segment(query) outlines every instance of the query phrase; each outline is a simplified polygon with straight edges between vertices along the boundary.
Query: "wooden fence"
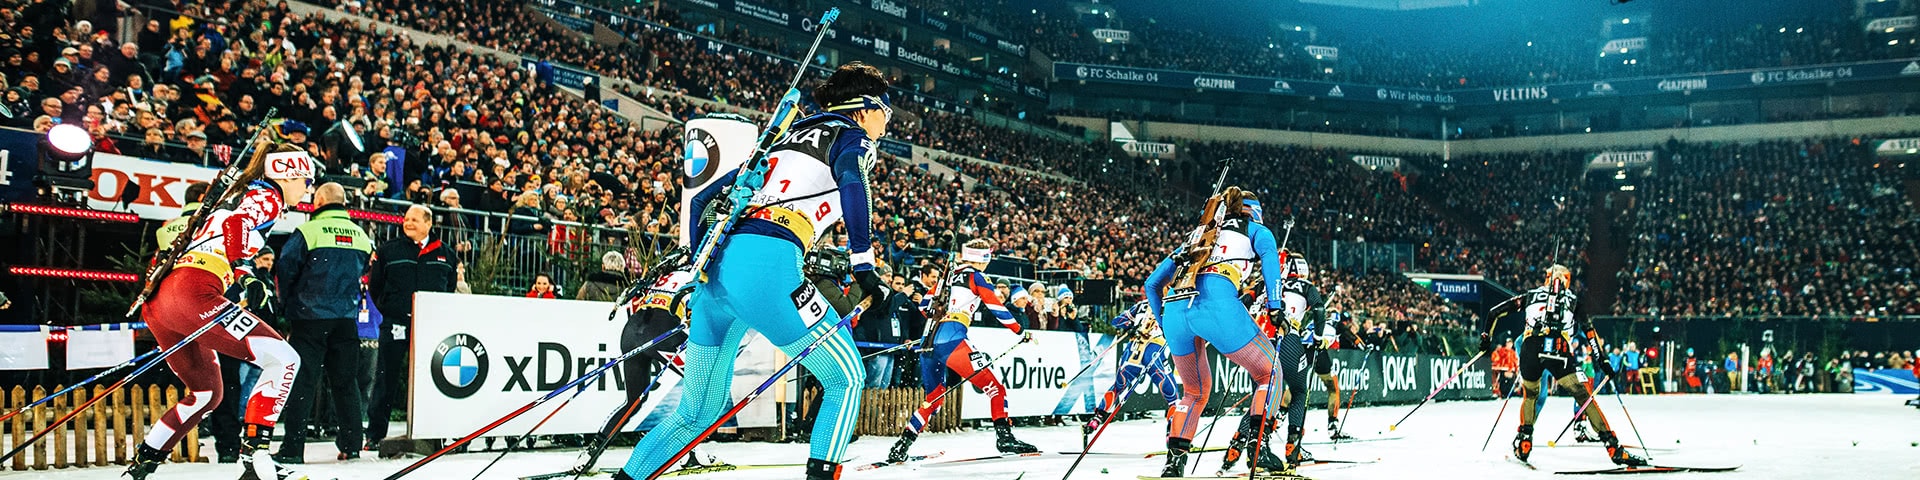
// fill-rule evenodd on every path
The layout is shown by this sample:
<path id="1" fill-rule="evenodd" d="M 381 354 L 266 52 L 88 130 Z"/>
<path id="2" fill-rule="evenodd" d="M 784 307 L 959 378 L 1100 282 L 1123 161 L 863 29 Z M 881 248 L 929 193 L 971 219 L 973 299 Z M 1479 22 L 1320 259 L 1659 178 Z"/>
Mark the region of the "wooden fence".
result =
<path id="1" fill-rule="evenodd" d="M 897 436 L 904 429 L 908 418 L 925 400 L 923 391 L 918 388 L 895 388 L 891 389 L 867 389 L 862 391 L 862 403 L 855 435 Z M 960 423 L 961 395 L 957 394 L 947 397 L 943 406 L 930 421 L 926 432 L 939 432 L 957 429 Z"/>
<path id="2" fill-rule="evenodd" d="M 127 464 L 153 420 L 163 415 L 181 397 L 179 387 L 129 386 L 114 392 L 14 457 L 3 467 L 12 470 L 39 470 Z M 0 451 L 10 450 L 88 400 L 104 393 L 105 387 L 96 385 L 91 390 L 82 388 L 35 407 L 0 424 Z M 63 387 L 49 389 L 37 386 L 30 391 L 16 385 L 0 399 L 0 411 L 12 411 Z M 201 456 L 197 430 L 190 431 L 172 455 L 171 462 L 208 462 L 207 457 Z"/>

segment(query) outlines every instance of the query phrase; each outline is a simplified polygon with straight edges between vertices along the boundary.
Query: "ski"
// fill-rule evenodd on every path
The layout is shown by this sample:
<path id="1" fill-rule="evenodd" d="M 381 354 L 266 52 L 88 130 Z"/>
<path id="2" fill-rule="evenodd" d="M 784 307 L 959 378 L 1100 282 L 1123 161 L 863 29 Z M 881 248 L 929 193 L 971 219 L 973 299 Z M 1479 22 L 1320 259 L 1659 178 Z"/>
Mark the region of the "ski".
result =
<path id="1" fill-rule="evenodd" d="M 854 471 L 867 471 L 892 466 L 902 465 L 911 462 L 918 462 L 943 456 L 946 452 L 942 451 L 926 455 L 915 455 L 909 456 L 907 460 L 900 462 L 890 462 L 884 461 L 878 462 L 874 462 L 857 466 Z"/>
<path id="2" fill-rule="evenodd" d="M 1187 453 L 1208 453 L 1208 451 L 1223 451 L 1223 449 L 1227 449 L 1227 447 L 1196 447 L 1196 449 L 1188 449 Z M 1146 453 L 1146 459 L 1152 459 L 1152 457 L 1160 457 L 1160 455 L 1167 455 L 1167 451 L 1163 448 L 1162 451 L 1150 451 L 1150 453 Z"/>
<path id="3" fill-rule="evenodd" d="M 576 472 L 572 471 L 559 472 L 518 477 L 521 480 L 548 480 L 566 478 L 570 478 L 576 476 Z M 604 468 L 580 475 L 578 476 L 591 477 L 610 475 L 620 470 L 617 468 Z"/>
<path id="4" fill-rule="evenodd" d="M 1142 475 L 1137 477 L 1140 480 L 1245 480 L 1250 478 L 1245 473 L 1232 476 L 1198 477 L 1163 477 Z M 1295 474 L 1280 474 L 1262 473 L 1251 478 L 1255 480 L 1314 480 L 1314 478 Z"/>
<path id="5" fill-rule="evenodd" d="M 1394 436 L 1371 438 L 1351 438 L 1338 440 L 1314 441 L 1301 442 L 1300 445 L 1326 445 L 1356 443 L 1374 442 L 1400 440 L 1406 437 L 1405 436 Z"/>
<path id="6" fill-rule="evenodd" d="M 683 476 L 717 472 L 781 468 L 804 468 L 806 464 L 776 464 L 754 465 L 738 465 L 721 463 L 681 469 L 663 474 L 662 477 Z"/>
<path id="7" fill-rule="evenodd" d="M 968 464 L 998 460 L 1013 460 L 1029 458 L 1035 458 L 1047 455 L 1046 453 L 1026 453 L 1022 454 L 1003 454 L 938 462 L 930 464 L 928 466 L 950 466 L 964 464 Z"/>
<path id="8" fill-rule="evenodd" d="M 1661 452 L 1671 453 L 1672 452 L 1678 452 L 1680 448 L 1662 447 L 1645 447 L 1634 445 L 1623 444 L 1619 447 L 1631 450 L 1639 450 Z M 1602 443 L 1576 443 L 1578 444 L 1562 445 L 1552 448 L 1569 447 L 1587 447 L 1592 448 L 1596 447 L 1603 448 L 1606 446 Z"/>
<path id="9" fill-rule="evenodd" d="M 1639 467 L 1623 467 L 1595 470 L 1567 471 L 1558 471 L 1553 473 L 1563 475 L 1599 475 L 1661 473 L 1671 473 L 1694 472 L 1702 473 L 1717 472 L 1725 472 L 1737 470 L 1741 466 L 1719 467 L 1697 467 L 1655 466 L 1651 465 Z"/>
<path id="10" fill-rule="evenodd" d="M 1524 460 L 1521 460 L 1510 455 L 1504 457 L 1509 461 L 1514 462 L 1531 470 L 1540 470 L 1528 461 Z"/>

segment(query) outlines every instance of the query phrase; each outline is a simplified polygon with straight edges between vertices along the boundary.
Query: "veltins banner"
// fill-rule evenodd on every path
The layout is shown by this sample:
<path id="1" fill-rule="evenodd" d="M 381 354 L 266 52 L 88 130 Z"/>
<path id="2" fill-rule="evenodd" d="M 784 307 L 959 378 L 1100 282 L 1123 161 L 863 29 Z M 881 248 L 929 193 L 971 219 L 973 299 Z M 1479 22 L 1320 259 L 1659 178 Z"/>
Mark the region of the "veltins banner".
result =
<path id="1" fill-rule="evenodd" d="M 716 182 L 727 173 L 738 169 L 752 153 L 759 130 L 759 126 L 737 117 L 704 117 L 691 120 L 686 123 L 681 172 L 688 177 L 684 183 L 679 201 L 679 220 L 681 225 L 689 225 L 692 197 Z M 689 246 L 692 233 L 690 228 L 683 228 L 678 239 L 680 246 Z"/>
<path id="2" fill-rule="evenodd" d="M 613 303 L 423 292 L 418 294 L 410 348 L 414 359 L 411 378 L 410 428 L 415 438 L 459 438 L 575 379 L 621 354 L 618 342 L 625 319 L 624 311 L 611 321 L 606 318 Z M 555 416 L 538 430 L 540 434 L 571 434 L 597 432 L 607 415 L 622 405 L 626 389 L 650 379 L 626 378 L 617 366 L 590 384 L 568 407 L 580 414 Z M 785 363 L 777 349 L 757 334 L 749 333 L 735 361 L 731 398 L 741 398 Z M 670 372 L 662 375 L 660 386 L 635 416 L 638 427 L 647 428 L 675 409 L 682 392 L 678 376 Z M 761 427 L 777 425 L 778 389 L 759 402 L 752 403 L 732 421 L 734 426 Z M 501 432 L 523 432 L 533 427 L 549 410 L 542 408 L 501 426 Z M 424 415 L 420 412 L 461 412 L 457 415 Z"/>

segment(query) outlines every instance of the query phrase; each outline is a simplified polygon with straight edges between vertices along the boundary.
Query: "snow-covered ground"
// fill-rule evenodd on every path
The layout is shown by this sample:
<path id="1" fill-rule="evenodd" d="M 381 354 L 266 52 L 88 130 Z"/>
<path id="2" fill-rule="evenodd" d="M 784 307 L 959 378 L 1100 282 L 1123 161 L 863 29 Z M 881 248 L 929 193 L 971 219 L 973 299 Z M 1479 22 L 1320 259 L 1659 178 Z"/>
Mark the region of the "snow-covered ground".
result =
<path id="1" fill-rule="evenodd" d="M 1662 474 L 1659 479 L 1805 479 L 1809 478 L 1884 479 L 1920 479 L 1920 411 L 1900 404 L 1905 399 L 1882 395 L 1693 395 L 1626 398 L 1656 464 L 1687 466 L 1742 466 L 1733 473 Z M 1454 402 L 1428 405 L 1394 432 L 1387 427 L 1407 412 L 1409 405 L 1354 410 L 1347 429 L 1360 438 L 1404 437 L 1394 440 L 1308 447 L 1320 459 L 1373 461 L 1367 464 L 1309 467 L 1300 473 L 1320 479 L 1383 479 L 1470 478 L 1481 480 L 1554 478 L 1550 471 L 1607 468 L 1603 448 L 1569 445 L 1572 435 L 1558 447 L 1547 447 L 1547 440 L 1564 426 L 1573 407 L 1566 398 L 1552 398 L 1540 420 L 1533 472 L 1506 459 L 1516 423 L 1517 400 L 1509 405 L 1486 453 L 1480 450 L 1500 402 Z M 993 454 L 991 430 L 923 436 L 913 449 L 916 454 L 945 451 L 945 455 L 919 465 L 905 465 L 864 472 L 849 471 L 842 477 L 849 480 L 926 478 L 1049 479 L 1060 477 L 1075 458 L 1055 453 L 1033 458 L 941 466 L 936 462 Z M 1156 475 L 1163 460 L 1136 455 L 1164 449 L 1164 420 L 1154 419 L 1119 423 L 1109 429 L 1093 450 L 1109 454 L 1089 456 L 1072 477 L 1087 480 L 1130 480 L 1139 475 Z M 805 444 L 724 443 L 704 445 L 700 452 L 737 464 L 804 464 Z M 548 450 L 512 454 L 485 474 L 487 479 L 510 479 L 566 469 L 575 459 L 574 451 Z M 346 463 L 320 462 L 303 466 L 314 478 L 380 479 L 413 460 L 360 460 Z M 495 456 L 490 452 L 446 457 L 407 477 L 422 479 L 468 479 Z M 1077 451 L 1079 432 L 1072 426 L 1019 429 L 1017 435 L 1049 452 Z M 0 480 L 108 480 L 120 477 L 117 467 L 43 472 L 0 472 Z M 237 466 L 200 464 L 164 466 L 154 480 L 236 478 Z M 802 475 L 798 466 L 677 477 L 689 479 L 796 479 Z M 894 437 L 864 437 L 852 445 L 853 463 L 881 461 Z M 1599 403 L 1629 443 L 1637 443 L 1613 399 Z M 1324 442 L 1324 411 L 1310 411 L 1308 442 Z M 1223 444 L 1237 418 L 1220 421 L 1210 445 Z M 629 452 L 618 448 L 603 457 L 602 467 L 622 463 Z M 1203 474 L 1217 468 L 1221 454 L 1209 453 L 1200 458 Z M 331 444 L 310 444 L 310 458 L 331 457 Z"/>

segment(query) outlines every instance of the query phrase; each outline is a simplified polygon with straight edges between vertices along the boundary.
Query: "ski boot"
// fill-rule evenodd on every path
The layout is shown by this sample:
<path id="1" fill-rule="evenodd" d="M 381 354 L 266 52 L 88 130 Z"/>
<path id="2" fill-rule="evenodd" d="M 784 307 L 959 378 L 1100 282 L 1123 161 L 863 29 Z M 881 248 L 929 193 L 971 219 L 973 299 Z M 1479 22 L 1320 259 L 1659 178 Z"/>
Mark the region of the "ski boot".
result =
<path id="1" fill-rule="evenodd" d="M 1017 439 L 1013 436 L 1011 421 L 1007 419 L 998 419 L 993 422 L 997 438 L 995 446 L 998 451 L 1007 454 L 1030 454 L 1040 452 L 1037 448 L 1032 445 Z"/>
<path id="2" fill-rule="evenodd" d="M 1618 465 L 1633 467 L 1648 466 L 1649 462 L 1645 459 L 1631 454 L 1628 449 L 1620 445 L 1614 432 L 1610 431 L 1604 431 L 1599 434 L 1600 439 L 1606 446 L 1611 461 Z"/>
<path id="3" fill-rule="evenodd" d="M 1249 415 L 1243 417 L 1240 425 L 1229 442 L 1224 455 L 1223 465 L 1220 470 L 1224 471 L 1232 469 L 1240 460 L 1244 452 L 1251 447 L 1256 436 L 1256 430 L 1265 424 L 1264 416 L 1254 415 Z"/>
<path id="4" fill-rule="evenodd" d="M 839 480 L 842 469 L 842 464 L 816 459 L 809 459 L 806 468 L 806 480 Z"/>
<path id="5" fill-rule="evenodd" d="M 1355 438 L 1346 434 L 1340 429 L 1340 423 L 1338 417 L 1328 417 L 1328 425 L 1327 429 L 1330 440 L 1351 440 Z"/>
<path id="6" fill-rule="evenodd" d="M 1285 458 L 1286 462 L 1289 467 L 1296 467 L 1314 460 L 1311 454 L 1304 449 L 1300 445 L 1304 435 L 1304 426 L 1295 426 L 1290 428 L 1285 446 Z"/>
<path id="7" fill-rule="evenodd" d="M 169 457 L 169 452 L 153 448 L 142 442 L 138 445 L 136 457 L 123 474 L 135 480 L 144 480 L 156 470 Z"/>
<path id="8" fill-rule="evenodd" d="M 276 462 L 268 450 L 272 428 L 259 425 L 247 425 L 242 441 L 242 448 L 240 462 L 244 469 L 239 480 L 308 480 L 307 476 L 290 470 Z"/>
<path id="9" fill-rule="evenodd" d="M 1600 442 L 1601 439 L 1592 434 L 1587 424 L 1584 416 L 1576 421 L 1574 428 L 1576 435 L 1575 441 L 1578 443 L 1591 443 Z"/>
<path id="10" fill-rule="evenodd" d="M 901 463 L 909 460 L 908 451 L 910 447 L 917 439 L 917 433 L 910 430 L 903 432 L 900 438 L 892 447 L 887 458 L 888 463 Z"/>
<path id="11" fill-rule="evenodd" d="M 1091 419 L 1082 426 L 1083 437 L 1088 437 L 1100 429 L 1109 415 L 1102 410 L 1095 410 Z"/>
<path id="12" fill-rule="evenodd" d="M 1273 453 L 1272 443 L 1269 438 L 1262 438 L 1250 453 L 1249 469 L 1263 475 L 1293 475 L 1296 471 L 1290 463 Z"/>
<path id="13" fill-rule="evenodd" d="M 1514 458 L 1522 462 L 1527 462 L 1533 446 L 1533 436 L 1534 430 L 1533 425 L 1522 425 L 1518 427 L 1518 432 L 1513 442 Z"/>
<path id="14" fill-rule="evenodd" d="M 1160 476 L 1164 478 L 1176 478 L 1185 476 L 1187 463 L 1192 442 L 1188 439 L 1169 438 L 1167 442 L 1168 453 L 1166 463 Z"/>

